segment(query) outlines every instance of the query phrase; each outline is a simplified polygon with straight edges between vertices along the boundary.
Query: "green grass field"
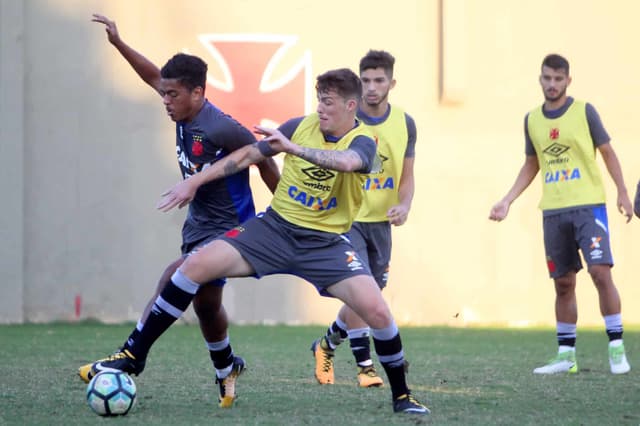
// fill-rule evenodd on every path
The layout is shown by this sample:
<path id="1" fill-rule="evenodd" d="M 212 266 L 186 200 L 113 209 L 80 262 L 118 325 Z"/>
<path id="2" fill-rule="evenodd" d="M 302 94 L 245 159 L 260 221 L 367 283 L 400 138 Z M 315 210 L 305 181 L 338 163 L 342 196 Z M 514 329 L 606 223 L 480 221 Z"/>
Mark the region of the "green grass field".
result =
<path id="1" fill-rule="evenodd" d="M 582 372 L 571 376 L 534 376 L 530 371 L 555 352 L 554 330 L 426 328 L 401 328 L 406 357 L 410 362 L 409 382 L 416 396 L 433 410 L 429 417 L 394 414 L 391 409 L 389 388 L 360 389 L 355 386 L 355 367 L 347 344 L 338 350 L 336 358 L 336 385 L 318 386 L 313 377 L 313 360 L 308 345 L 325 327 L 233 326 L 230 331 L 234 351 L 246 359 L 249 368 L 239 380 L 239 398 L 234 409 L 223 410 L 216 407 L 217 388 L 214 383 L 212 367 L 197 326 L 173 326 L 154 346 L 143 374 L 134 378 L 138 388 L 138 403 L 125 418 L 100 418 L 90 410 L 85 401 L 85 386 L 76 375 L 77 366 L 112 352 L 127 336 L 134 324 L 113 326 L 90 323 L 73 324 L 0 326 L 0 425 L 89 425 L 100 424 L 206 425 L 357 425 L 364 424 L 387 425 L 529 425 L 640 425 L 640 381 L 637 369 L 624 376 L 612 376 L 608 369 L 606 337 L 602 329 L 578 330 L 578 361 Z M 632 368 L 640 366 L 640 328 L 625 330 L 625 345 Z"/>

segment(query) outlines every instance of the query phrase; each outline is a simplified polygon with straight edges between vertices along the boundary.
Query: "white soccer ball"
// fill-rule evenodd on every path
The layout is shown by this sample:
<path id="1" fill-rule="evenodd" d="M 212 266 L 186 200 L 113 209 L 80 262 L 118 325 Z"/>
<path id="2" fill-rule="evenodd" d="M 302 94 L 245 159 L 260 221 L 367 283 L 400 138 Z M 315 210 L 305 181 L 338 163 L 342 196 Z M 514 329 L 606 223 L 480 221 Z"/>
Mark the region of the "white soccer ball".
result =
<path id="1" fill-rule="evenodd" d="M 136 399 L 136 386 L 132 379 L 127 373 L 121 372 L 102 372 L 93 377 L 88 385 L 86 393 L 88 404 L 95 413 L 102 416 L 109 416 L 126 415 L 133 406 Z"/>

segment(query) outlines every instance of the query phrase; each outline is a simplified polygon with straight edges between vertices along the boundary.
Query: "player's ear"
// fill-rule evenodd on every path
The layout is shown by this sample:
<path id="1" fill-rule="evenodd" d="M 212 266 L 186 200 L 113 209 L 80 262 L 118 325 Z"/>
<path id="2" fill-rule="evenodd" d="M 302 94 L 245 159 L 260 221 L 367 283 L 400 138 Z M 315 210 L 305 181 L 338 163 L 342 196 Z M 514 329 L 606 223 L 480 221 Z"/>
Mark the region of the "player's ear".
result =
<path id="1" fill-rule="evenodd" d="M 204 96 L 204 88 L 200 86 L 197 86 L 193 89 L 192 94 L 193 95 L 201 97 Z"/>

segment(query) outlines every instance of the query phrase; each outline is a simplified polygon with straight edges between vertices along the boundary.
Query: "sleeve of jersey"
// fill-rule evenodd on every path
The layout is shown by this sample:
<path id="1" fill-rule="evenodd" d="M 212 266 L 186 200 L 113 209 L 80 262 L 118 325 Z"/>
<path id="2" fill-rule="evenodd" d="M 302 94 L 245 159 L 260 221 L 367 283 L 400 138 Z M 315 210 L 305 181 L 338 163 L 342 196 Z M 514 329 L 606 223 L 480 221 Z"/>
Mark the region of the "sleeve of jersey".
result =
<path id="1" fill-rule="evenodd" d="M 376 160 L 378 157 L 376 154 L 376 145 L 372 138 L 360 135 L 355 137 L 349 146 L 349 149 L 357 153 L 362 160 L 363 166 L 358 172 L 365 173 L 370 173 L 375 172 L 379 169 L 379 165 L 376 165 Z"/>
<path id="2" fill-rule="evenodd" d="M 604 127 L 600 117 L 597 111 L 591 104 L 587 103 L 585 107 L 587 120 L 591 136 L 595 146 L 599 146 L 610 142 L 610 138 L 607 132 Z"/>
<path id="3" fill-rule="evenodd" d="M 524 124 L 525 146 L 525 154 L 528 156 L 535 156 L 536 152 L 530 137 L 528 129 L 528 120 L 529 114 L 527 114 L 524 119 Z"/>
<path id="4" fill-rule="evenodd" d="M 409 115 L 405 113 L 405 118 L 408 136 L 407 147 L 406 146 L 405 157 L 411 158 L 415 157 L 415 146 L 417 138 L 417 130 L 414 119 Z"/>
<path id="5" fill-rule="evenodd" d="M 216 123 L 214 132 L 210 136 L 211 140 L 216 141 L 218 145 L 230 152 L 238 149 L 246 145 L 250 145 L 255 143 L 256 139 L 253 133 L 243 126 L 234 120 L 227 118 Z"/>

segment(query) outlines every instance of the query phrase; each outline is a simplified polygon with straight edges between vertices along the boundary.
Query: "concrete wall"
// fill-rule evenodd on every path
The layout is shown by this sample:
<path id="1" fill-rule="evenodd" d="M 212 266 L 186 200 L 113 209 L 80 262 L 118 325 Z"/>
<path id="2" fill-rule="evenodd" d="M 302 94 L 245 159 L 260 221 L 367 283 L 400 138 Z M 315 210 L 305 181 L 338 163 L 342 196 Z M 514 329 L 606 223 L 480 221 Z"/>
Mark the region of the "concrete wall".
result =
<path id="1" fill-rule="evenodd" d="M 22 5 L 8 0 L 0 0 L 0 37 L 2 44 L 0 50 L 0 170 L 0 192 L 3 196 L 2 207 L 0 215 L 0 267 L 3 282 L 0 286 L 3 296 L 0 300 L 0 322 L 22 322 L 24 318 L 24 304 L 23 291 L 25 286 L 23 262 L 26 249 L 24 242 L 24 196 L 25 192 L 24 179 L 24 90 L 24 17 Z"/>
<path id="2" fill-rule="evenodd" d="M 537 79 L 541 57 L 552 51 L 568 56 L 574 74 L 570 94 L 592 102 L 600 113 L 621 159 L 628 187 L 633 193 L 640 163 L 636 126 L 631 115 L 640 94 L 640 62 L 634 49 L 640 30 L 633 20 L 640 10 L 636 1 L 542 0 L 535 2 L 447 0 L 388 2 L 375 0 L 349 2 L 330 0 L 322 3 L 289 1 L 168 1 L 0 0 L 0 146 L 2 210 L 0 217 L 0 322 L 37 322 L 94 318 L 111 322 L 137 319 L 165 265 L 179 255 L 180 231 L 184 210 L 161 215 L 154 207 L 160 193 L 179 179 L 174 150 L 174 130 L 156 94 L 141 82 L 107 41 L 102 26 L 89 21 L 94 11 L 115 18 L 123 38 L 159 65 L 178 50 L 201 55 L 209 64 L 211 81 L 224 79 L 224 71 L 202 41 L 202 35 L 271 40 L 276 36 L 297 36 L 273 71 L 282 77 L 304 57 L 308 66 L 304 92 L 297 99 L 264 107 L 265 120 L 278 104 L 305 104 L 308 111 L 314 108 L 313 80 L 317 74 L 333 67 L 353 67 L 369 48 L 384 48 L 397 56 L 396 84 L 390 101 L 403 107 L 416 119 L 419 133 L 416 168 L 417 192 L 409 223 L 394 230 L 394 249 L 390 285 L 384 292 L 400 324 L 499 325 L 553 324 L 553 289 L 544 265 L 538 181 L 513 205 L 510 217 L 500 225 L 487 221 L 489 209 L 511 184 L 524 158 L 522 130 L 524 112 L 543 101 Z M 337 302 L 319 298 L 311 286 L 287 275 L 259 280 L 234 280 L 225 291 L 225 304 L 234 322 L 325 323 L 336 317 Z M 623 312 L 627 323 L 640 323 L 640 289 L 637 284 L 638 223 L 625 224 L 615 209 L 615 191 L 608 179 L 610 222 L 616 266 L 613 273 L 623 298 Z M 580 324 L 601 324 L 595 291 L 585 272 L 579 282 Z M 207 88 L 209 97 L 225 110 L 246 114 L 247 104 L 230 104 L 224 93 Z M 230 45 L 226 55 L 250 63 L 258 58 Z M 254 175 L 258 208 L 268 205 L 269 195 Z"/>

